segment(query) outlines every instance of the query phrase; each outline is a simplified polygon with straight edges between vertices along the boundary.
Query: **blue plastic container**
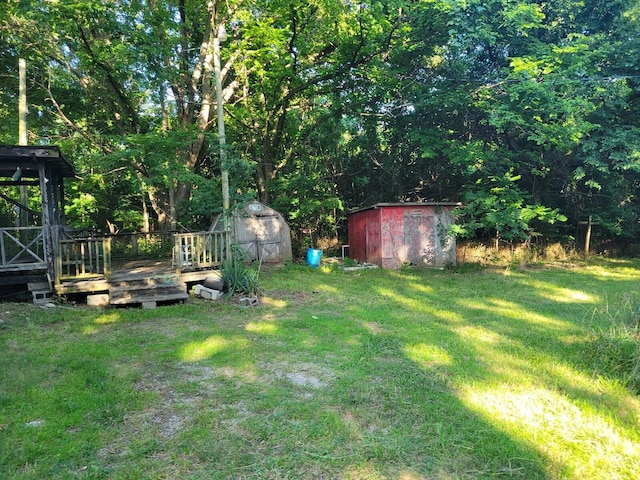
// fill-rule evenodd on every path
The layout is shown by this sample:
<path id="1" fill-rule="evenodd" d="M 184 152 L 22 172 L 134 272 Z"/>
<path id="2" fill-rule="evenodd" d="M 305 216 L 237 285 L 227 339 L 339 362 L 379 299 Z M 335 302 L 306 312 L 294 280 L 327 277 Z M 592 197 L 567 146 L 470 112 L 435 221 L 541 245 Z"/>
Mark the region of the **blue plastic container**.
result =
<path id="1" fill-rule="evenodd" d="M 312 267 L 317 268 L 320 264 L 321 259 L 322 255 L 322 250 L 310 248 L 307 251 L 307 264 Z"/>

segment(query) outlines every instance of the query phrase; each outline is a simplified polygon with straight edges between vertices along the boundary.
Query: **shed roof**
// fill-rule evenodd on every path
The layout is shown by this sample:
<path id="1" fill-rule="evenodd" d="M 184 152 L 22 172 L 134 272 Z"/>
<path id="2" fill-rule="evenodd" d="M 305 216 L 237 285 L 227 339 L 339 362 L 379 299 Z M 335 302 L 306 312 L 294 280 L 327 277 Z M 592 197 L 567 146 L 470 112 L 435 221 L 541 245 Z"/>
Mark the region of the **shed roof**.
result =
<path id="1" fill-rule="evenodd" d="M 16 146 L 0 145 L 0 177 L 11 177 L 19 166 L 23 177 L 34 178 L 38 178 L 38 163 L 42 161 L 54 168 L 58 174 L 64 177 L 75 177 L 76 173 L 72 165 L 66 160 L 57 146 Z"/>
<path id="2" fill-rule="evenodd" d="M 446 207 L 444 206 L 455 207 L 463 205 L 461 202 L 398 202 L 396 203 L 378 203 L 374 205 L 367 207 L 356 209 L 348 213 L 349 215 L 360 212 L 373 209 L 378 209 L 386 207 L 407 207 L 430 206 L 435 206 Z"/>

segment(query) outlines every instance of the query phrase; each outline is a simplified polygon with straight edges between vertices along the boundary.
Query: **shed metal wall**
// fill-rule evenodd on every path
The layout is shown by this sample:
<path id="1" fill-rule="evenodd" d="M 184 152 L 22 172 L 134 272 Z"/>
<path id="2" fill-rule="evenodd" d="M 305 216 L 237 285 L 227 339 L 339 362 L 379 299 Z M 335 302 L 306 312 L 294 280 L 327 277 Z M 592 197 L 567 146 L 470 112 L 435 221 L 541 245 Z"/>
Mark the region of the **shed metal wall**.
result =
<path id="1" fill-rule="evenodd" d="M 234 242 L 245 251 L 249 260 L 257 260 L 267 263 L 275 263 L 282 262 L 292 259 L 291 235 L 290 228 L 282 215 L 275 210 L 257 201 L 252 201 L 243 210 L 234 212 L 231 223 Z M 224 226 L 220 215 L 211 227 L 210 231 L 220 231 Z"/>
<path id="2" fill-rule="evenodd" d="M 413 204 L 381 204 L 349 214 L 349 233 L 350 257 L 361 262 L 375 263 L 384 268 L 396 269 L 406 263 L 418 266 L 440 266 L 456 263 L 455 238 L 448 234 L 449 227 L 454 221 L 452 212 L 457 204 L 441 203 L 427 203 Z"/>
<path id="3" fill-rule="evenodd" d="M 349 257 L 361 262 L 379 263 L 381 257 L 380 250 L 380 212 L 375 210 L 362 211 L 360 215 L 351 215 L 348 220 L 349 236 Z"/>

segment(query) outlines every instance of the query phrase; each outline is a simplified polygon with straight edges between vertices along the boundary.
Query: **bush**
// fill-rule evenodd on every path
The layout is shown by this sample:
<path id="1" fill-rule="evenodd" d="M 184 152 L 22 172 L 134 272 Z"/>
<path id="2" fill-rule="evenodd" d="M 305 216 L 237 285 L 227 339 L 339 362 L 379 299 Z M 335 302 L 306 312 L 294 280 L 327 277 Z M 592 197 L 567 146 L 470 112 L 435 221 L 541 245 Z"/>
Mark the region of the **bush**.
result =
<path id="1" fill-rule="evenodd" d="M 222 269 L 222 275 L 228 294 L 232 295 L 236 293 L 243 294 L 250 296 L 256 296 L 262 293 L 262 289 L 259 278 L 259 267 L 256 269 L 250 267 L 241 259 L 234 255 L 232 258 L 224 262 Z"/>

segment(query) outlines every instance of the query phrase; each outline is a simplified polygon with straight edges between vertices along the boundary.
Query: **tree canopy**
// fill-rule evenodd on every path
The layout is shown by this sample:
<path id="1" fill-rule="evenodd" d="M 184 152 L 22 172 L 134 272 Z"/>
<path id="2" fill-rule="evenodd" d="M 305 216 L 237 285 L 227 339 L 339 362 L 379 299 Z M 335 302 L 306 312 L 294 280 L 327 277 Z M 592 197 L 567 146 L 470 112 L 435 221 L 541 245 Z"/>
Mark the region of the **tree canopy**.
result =
<path id="1" fill-rule="evenodd" d="M 18 57 L 28 60 L 29 142 L 58 144 L 82 174 L 68 192 L 68 218 L 77 225 L 93 224 L 112 231 L 144 229 L 147 216 L 157 228 L 204 228 L 222 209 L 220 170 L 229 170 L 233 203 L 256 197 L 284 213 L 296 232 L 324 236 L 343 235 L 346 211 L 378 202 L 415 201 L 463 201 L 456 232 L 463 237 L 490 236 L 508 241 L 572 238 L 581 222 L 592 216 L 608 239 L 633 239 L 640 235 L 640 116 L 640 2 L 636 0 L 401 0 L 357 2 L 346 0 L 112 0 L 44 1 L 4 1 L 0 6 L 0 142 L 15 143 L 17 132 Z M 227 152 L 221 165 L 216 126 L 215 56 L 219 44 Z"/>

